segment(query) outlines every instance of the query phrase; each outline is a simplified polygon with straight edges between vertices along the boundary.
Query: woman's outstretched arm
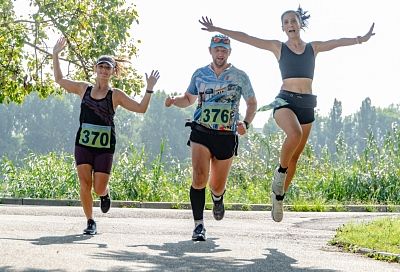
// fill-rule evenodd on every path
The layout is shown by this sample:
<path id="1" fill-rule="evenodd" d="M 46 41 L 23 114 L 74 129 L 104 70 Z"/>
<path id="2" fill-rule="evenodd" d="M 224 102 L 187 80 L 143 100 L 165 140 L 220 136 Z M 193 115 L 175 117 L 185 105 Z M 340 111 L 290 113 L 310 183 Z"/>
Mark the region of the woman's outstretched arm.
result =
<path id="1" fill-rule="evenodd" d="M 82 96 L 88 85 L 88 83 L 87 82 L 79 81 L 75 81 L 67 79 L 64 78 L 60 67 L 59 58 L 59 54 L 66 46 L 66 40 L 64 37 L 60 37 L 62 38 L 59 38 L 53 49 L 53 70 L 55 82 L 58 84 L 68 92 L 70 93 L 74 93 L 78 95 Z"/>
<path id="2" fill-rule="evenodd" d="M 315 54 L 319 53 L 320 52 L 329 51 L 338 47 L 347 46 L 358 44 L 360 44 L 367 41 L 376 34 L 373 31 L 374 27 L 374 23 L 373 23 L 370 28 L 368 32 L 363 36 L 358 36 L 354 38 L 343 38 L 325 41 L 316 41 L 312 43 L 314 47 Z"/>
<path id="3" fill-rule="evenodd" d="M 270 51 L 274 53 L 280 51 L 281 42 L 277 40 L 267 40 L 251 36 L 243 32 L 232 30 L 227 29 L 215 26 L 210 18 L 203 16 L 199 22 L 204 26 L 200 29 L 211 32 L 218 32 L 223 34 L 227 36 L 240 42 L 248 44 L 258 48 Z"/>

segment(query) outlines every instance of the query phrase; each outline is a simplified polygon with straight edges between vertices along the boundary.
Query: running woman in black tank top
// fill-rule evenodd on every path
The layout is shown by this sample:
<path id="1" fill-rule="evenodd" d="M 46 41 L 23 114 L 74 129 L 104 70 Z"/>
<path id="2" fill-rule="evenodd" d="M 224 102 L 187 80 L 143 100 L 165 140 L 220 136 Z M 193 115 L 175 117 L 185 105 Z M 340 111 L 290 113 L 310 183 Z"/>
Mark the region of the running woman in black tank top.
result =
<path id="1" fill-rule="evenodd" d="M 147 88 L 144 96 L 140 102 L 137 102 L 130 97 L 122 90 L 111 87 L 110 80 L 113 75 L 119 75 L 121 68 L 120 63 L 110 56 L 102 56 L 97 59 L 95 67 L 96 79 L 94 84 L 86 82 L 69 80 L 64 78 L 61 71 L 58 54 L 66 47 L 66 39 L 62 37 L 56 43 L 53 50 L 53 62 L 55 83 L 57 83 L 68 92 L 76 94 L 80 96 L 82 100 L 81 102 L 80 125 L 76 135 L 75 146 L 75 157 L 77 173 L 80 183 L 80 196 L 81 202 L 87 221 L 87 227 L 83 233 L 93 235 L 97 233 L 96 224 L 93 218 L 93 208 L 92 187 L 96 194 L 100 196 L 101 209 L 104 213 L 109 210 L 111 203 L 108 186 L 112 164 L 113 156 L 115 149 L 116 139 L 114 123 L 114 116 L 116 108 L 120 106 L 130 111 L 140 113 L 145 113 L 148 107 L 153 89 L 159 78 L 159 72 L 156 70 L 151 72 L 150 76 L 146 75 Z"/>
<path id="2" fill-rule="evenodd" d="M 285 192 L 287 191 L 295 173 L 297 162 L 304 148 L 309 136 L 314 118 L 314 109 L 316 105 L 316 97 L 312 93 L 312 84 L 314 73 L 315 58 L 318 53 L 328 51 L 340 47 L 364 43 L 368 41 L 373 35 L 374 23 L 370 28 L 366 35 L 353 38 L 343 38 L 324 41 L 315 41 L 307 43 L 300 38 L 300 30 L 307 26 L 307 20 L 310 16 L 299 7 L 297 11 L 293 10 L 286 11 L 281 15 L 282 29 L 289 39 L 284 43 L 278 40 L 261 39 L 242 32 L 230 30 L 213 25 L 211 19 L 204 17 L 199 21 L 203 26 L 203 30 L 221 33 L 241 42 L 272 52 L 278 61 L 282 77 L 282 86 L 278 95 L 279 101 L 286 101 L 286 105 L 277 106 L 274 110 L 274 117 L 277 124 L 286 134 L 286 138 L 282 144 L 279 165 L 275 170 L 271 196 L 272 208 L 272 217 L 274 221 L 279 222 L 283 219 L 283 200 Z"/>

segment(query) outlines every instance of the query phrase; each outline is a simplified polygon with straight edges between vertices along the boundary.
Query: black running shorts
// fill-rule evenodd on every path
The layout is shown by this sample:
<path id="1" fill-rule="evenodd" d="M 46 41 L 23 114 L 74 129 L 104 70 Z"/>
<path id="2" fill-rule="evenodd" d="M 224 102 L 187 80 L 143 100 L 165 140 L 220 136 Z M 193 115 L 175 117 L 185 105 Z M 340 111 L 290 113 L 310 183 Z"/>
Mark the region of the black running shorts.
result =
<path id="1" fill-rule="evenodd" d="M 281 90 L 277 97 L 277 98 L 281 98 L 288 102 L 289 104 L 274 108 L 273 113 L 277 110 L 283 108 L 288 108 L 292 110 L 296 116 L 300 124 L 306 124 L 311 123 L 315 121 L 314 109 L 317 103 L 315 95 L 309 94 L 303 94 L 297 93 Z"/>
<path id="2" fill-rule="evenodd" d="M 77 166 L 83 164 L 88 164 L 92 166 L 94 172 L 100 172 L 108 174 L 112 173 L 111 172 L 112 165 L 113 159 L 113 153 L 97 151 L 91 150 L 91 149 L 76 145 L 75 148 L 75 152 L 74 152 L 76 164 Z"/>
<path id="3" fill-rule="evenodd" d="M 190 146 L 190 142 L 194 142 L 202 145 L 208 148 L 210 152 L 216 159 L 221 160 L 225 160 L 230 158 L 235 155 L 237 157 L 238 143 L 238 136 L 235 134 L 225 134 L 219 135 L 218 132 L 201 126 L 201 130 L 197 127 L 201 125 L 193 126 L 192 129 L 189 140 L 187 144 Z"/>

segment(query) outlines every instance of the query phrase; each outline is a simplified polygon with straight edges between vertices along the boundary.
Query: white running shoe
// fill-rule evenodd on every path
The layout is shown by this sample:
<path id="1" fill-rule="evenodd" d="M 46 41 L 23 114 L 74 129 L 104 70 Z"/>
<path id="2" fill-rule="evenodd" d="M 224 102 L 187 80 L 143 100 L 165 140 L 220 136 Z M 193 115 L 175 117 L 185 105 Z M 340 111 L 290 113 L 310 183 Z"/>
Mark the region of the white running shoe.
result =
<path id="1" fill-rule="evenodd" d="M 272 205 L 271 214 L 272 218 L 275 222 L 279 222 L 282 221 L 283 217 L 283 210 L 284 188 L 284 184 L 286 177 L 287 174 L 278 172 L 278 168 L 277 168 L 274 173 L 274 179 L 272 185 L 271 201 Z"/>
<path id="2" fill-rule="evenodd" d="M 283 218 L 283 200 L 284 194 L 283 196 L 275 195 L 274 191 L 273 193 L 272 191 L 271 196 L 272 208 L 271 213 L 272 219 L 276 222 L 281 222 Z M 281 200 L 278 200 L 277 197 L 279 198 L 279 196 Z"/>

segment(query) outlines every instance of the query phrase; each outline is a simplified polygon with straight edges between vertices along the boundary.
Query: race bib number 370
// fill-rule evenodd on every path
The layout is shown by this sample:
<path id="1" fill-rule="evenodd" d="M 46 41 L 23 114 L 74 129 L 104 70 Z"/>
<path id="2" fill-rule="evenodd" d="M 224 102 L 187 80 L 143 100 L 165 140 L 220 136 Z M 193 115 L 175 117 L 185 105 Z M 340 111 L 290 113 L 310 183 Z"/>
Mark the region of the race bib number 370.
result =
<path id="1" fill-rule="evenodd" d="M 229 124 L 231 112 L 231 105 L 229 104 L 209 103 L 211 104 L 204 104 L 202 108 L 201 118 L 201 122 L 204 123 L 212 125 L 213 124 L 222 125 L 226 126 Z"/>
<path id="2" fill-rule="evenodd" d="M 83 122 L 82 127 L 80 134 L 79 143 L 85 146 L 99 148 L 110 148 L 111 134 L 111 126 L 103 126 L 84 123 Z"/>

